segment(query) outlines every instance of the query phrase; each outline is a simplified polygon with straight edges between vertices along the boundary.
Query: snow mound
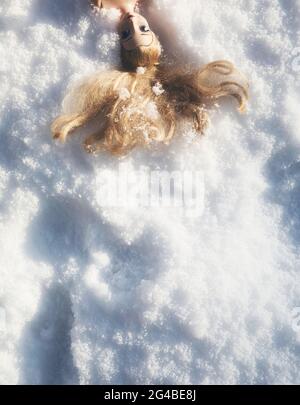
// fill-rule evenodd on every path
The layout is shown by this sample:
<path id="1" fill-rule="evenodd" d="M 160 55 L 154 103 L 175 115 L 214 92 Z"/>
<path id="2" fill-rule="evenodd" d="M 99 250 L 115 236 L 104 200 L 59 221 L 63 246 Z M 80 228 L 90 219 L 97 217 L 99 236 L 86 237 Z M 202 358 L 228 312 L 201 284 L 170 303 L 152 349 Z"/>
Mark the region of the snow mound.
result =
<path id="1" fill-rule="evenodd" d="M 2 0 L 0 6 L 0 246 L 0 384 L 7 384 L 137 384 L 142 383 L 195 384 L 299 384 L 300 330 L 293 316 L 295 308 L 300 307 L 299 264 L 300 221 L 299 46 L 300 1 L 258 0 L 233 0 L 189 1 L 189 8 L 180 0 L 155 0 L 145 7 L 145 13 L 161 40 L 168 57 L 176 56 L 191 63 L 203 64 L 218 59 L 229 59 L 248 75 L 251 82 L 251 101 L 248 113 L 242 116 L 222 105 L 212 117 L 212 124 L 205 138 L 196 138 L 191 128 L 183 125 L 176 141 L 161 151 L 136 151 L 121 162 L 135 169 L 164 170 L 169 172 L 187 170 L 203 173 L 205 193 L 203 213 L 197 216 L 180 215 L 177 210 L 156 207 L 103 207 L 97 193 L 101 175 L 106 169 L 116 176 L 121 161 L 106 154 L 91 158 L 82 149 L 79 135 L 63 146 L 55 144 L 50 137 L 49 125 L 59 111 L 61 102 L 68 85 L 100 68 L 108 69 L 118 63 L 118 39 L 115 33 L 117 13 L 105 13 L 95 17 L 84 0 Z"/>

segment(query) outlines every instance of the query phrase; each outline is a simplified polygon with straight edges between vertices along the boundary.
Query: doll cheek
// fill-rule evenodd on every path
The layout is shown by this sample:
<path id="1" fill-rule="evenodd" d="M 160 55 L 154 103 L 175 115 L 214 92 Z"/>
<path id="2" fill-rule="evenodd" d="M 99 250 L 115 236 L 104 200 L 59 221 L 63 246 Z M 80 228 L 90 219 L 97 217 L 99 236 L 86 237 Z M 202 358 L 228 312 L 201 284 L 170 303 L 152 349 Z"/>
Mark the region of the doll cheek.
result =
<path id="1" fill-rule="evenodd" d="M 146 40 L 144 40 L 142 45 L 145 46 L 150 46 L 152 44 L 153 40 L 153 36 L 151 35 L 152 36 L 148 35 L 150 36 L 144 39 Z"/>

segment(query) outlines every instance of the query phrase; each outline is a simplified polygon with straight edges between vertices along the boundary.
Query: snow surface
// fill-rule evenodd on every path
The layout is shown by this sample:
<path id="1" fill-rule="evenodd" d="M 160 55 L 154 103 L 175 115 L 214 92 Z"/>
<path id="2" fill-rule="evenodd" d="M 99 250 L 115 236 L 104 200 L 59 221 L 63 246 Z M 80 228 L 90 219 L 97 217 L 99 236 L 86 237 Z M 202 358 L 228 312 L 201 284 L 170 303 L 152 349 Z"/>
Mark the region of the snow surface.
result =
<path id="1" fill-rule="evenodd" d="M 136 151 L 123 161 L 138 169 L 144 165 L 153 170 L 193 170 L 203 172 L 205 187 L 205 205 L 203 214 L 196 218 L 188 218 L 165 209 L 150 208 L 130 209 L 102 208 L 97 197 L 97 181 L 103 170 L 118 171 L 120 162 L 107 154 L 92 158 L 82 150 L 80 136 L 63 146 L 55 144 L 50 137 L 49 125 L 59 111 L 63 95 L 71 82 L 100 68 L 109 68 L 118 63 L 118 39 L 115 33 L 116 12 L 94 17 L 85 0 L 0 0 L 0 247 L 0 383 L 5 384 L 79 384 L 104 383 L 251 384 L 300 383 L 299 369 L 300 347 L 299 332 L 291 320 L 293 309 L 300 306 L 299 265 L 300 223 L 300 50 L 300 0 L 150 0 L 144 11 L 161 39 L 168 57 L 174 56 L 198 65 L 218 59 L 229 59 L 248 75 L 251 83 L 251 103 L 248 115 L 240 116 L 230 108 L 222 107 L 213 117 L 207 136 L 195 141 L 190 127 L 181 127 L 182 136 L 162 151 Z"/>

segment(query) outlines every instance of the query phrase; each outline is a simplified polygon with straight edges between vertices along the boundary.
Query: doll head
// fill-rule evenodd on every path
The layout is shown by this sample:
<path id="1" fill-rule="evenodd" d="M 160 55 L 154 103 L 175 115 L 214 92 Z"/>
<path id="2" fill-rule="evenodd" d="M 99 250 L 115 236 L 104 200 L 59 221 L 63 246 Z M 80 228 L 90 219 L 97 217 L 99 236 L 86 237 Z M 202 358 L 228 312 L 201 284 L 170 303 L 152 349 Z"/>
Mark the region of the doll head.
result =
<path id="1" fill-rule="evenodd" d="M 161 46 L 157 37 L 151 29 L 146 19 L 138 13 L 126 13 L 123 17 L 120 22 L 118 29 L 121 45 L 121 54 L 123 66 L 127 69 L 134 70 L 139 67 L 152 67 L 159 64 L 159 61 L 161 53 Z"/>

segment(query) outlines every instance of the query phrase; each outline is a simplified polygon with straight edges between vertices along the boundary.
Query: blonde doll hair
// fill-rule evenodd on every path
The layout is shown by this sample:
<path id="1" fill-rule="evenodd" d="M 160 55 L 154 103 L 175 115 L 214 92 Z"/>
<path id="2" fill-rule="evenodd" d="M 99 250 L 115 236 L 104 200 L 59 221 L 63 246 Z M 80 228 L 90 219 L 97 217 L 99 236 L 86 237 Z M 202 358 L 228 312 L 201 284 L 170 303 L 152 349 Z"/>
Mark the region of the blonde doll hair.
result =
<path id="1" fill-rule="evenodd" d="M 176 123 L 179 118 L 191 119 L 197 132 L 203 134 L 209 123 L 207 107 L 221 97 L 232 96 L 238 101 L 239 110 L 244 112 L 248 96 L 248 83 L 246 79 L 230 62 L 224 61 L 213 62 L 200 69 L 195 69 L 188 67 L 179 69 L 172 66 L 163 66 L 158 64 L 161 53 L 161 48 L 156 35 L 150 47 L 141 47 L 132 51 L 122 49 L 121 55 L 124 70 L 116 70 L 97 73 L 71 91 L 66 98 L 64 104 L 65 114 L 57 118 L 52 125 L 53 136 L 64 141 L 75 129 L 83 126 L 93 119 L 97 120 L 98 130 L 85 140 L 84 145 L 88 152 L 108 151 L 116 155 L 124 155 L 137 146 L 147 146 L 156 143 L 168 144 L 175 134 Z M 136 71 L 138 67 L 146 68 L 143 75 Z M 159 91 L 153 91 L 156 85 Z"/>

